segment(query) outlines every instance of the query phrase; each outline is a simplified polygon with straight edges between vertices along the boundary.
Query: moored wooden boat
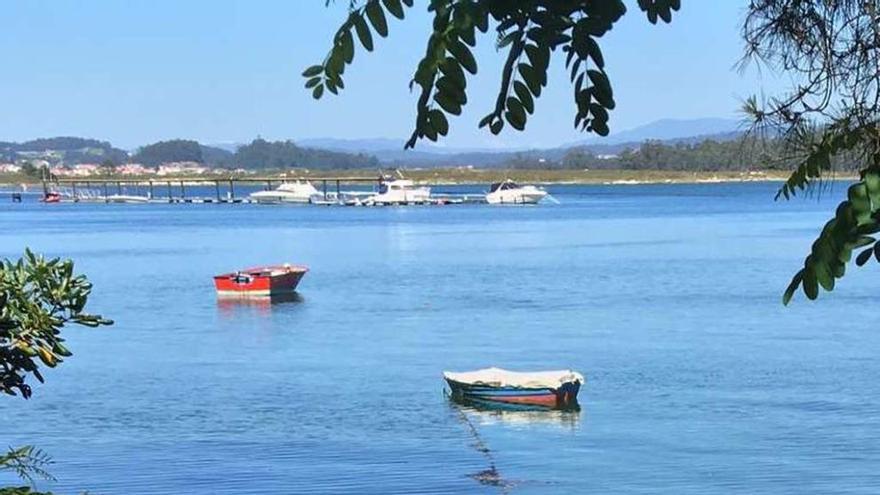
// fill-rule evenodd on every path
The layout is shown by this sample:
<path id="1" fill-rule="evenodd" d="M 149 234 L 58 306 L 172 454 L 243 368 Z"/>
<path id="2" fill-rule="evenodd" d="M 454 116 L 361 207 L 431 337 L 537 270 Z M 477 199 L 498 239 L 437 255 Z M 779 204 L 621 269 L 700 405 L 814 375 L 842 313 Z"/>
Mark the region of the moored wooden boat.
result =
<path id="1" fill-rule="evenodd" d="M 214 281 L 218 295 L 227 296 L 231 295 L 248 296 L 270 296 L 291 293 L 295 291 L 301 279 L 309 271 L 306 266 L 285 264 L 281 265 L 255 267 L 215 276 Z"/>
<path id="2" fill-rule="evenodd" d="M 583 375 L 571 370 L 531 372 L 514 372 L 494 367 L 470 372 L 444 372 L 444 377 L 449 386 L 454 398 L 475 401 L 486 404 L 539 406 L 549 408 L 562 408 L 577 407 L 577 397 L 580 387 L 585 381 Z"/>

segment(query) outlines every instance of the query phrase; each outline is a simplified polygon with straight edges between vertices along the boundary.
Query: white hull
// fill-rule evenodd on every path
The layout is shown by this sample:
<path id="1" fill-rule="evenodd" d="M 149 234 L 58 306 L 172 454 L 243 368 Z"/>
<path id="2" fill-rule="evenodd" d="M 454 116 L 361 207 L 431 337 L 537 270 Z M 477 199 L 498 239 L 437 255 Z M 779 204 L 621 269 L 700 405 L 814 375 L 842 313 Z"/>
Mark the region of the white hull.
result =
<path id="1" fill-rule="evenodd" d="M 273 191 L 265 191 L 263 192 L 254 193 L 250 195 L 250 199 L 259 203 L 289 203 L 306 204 L 312 202 L 313 196 L 305 196 L 293 194 L 280 194 Z"/>
<path id="2" fill-rule="evenodd" d="M 306 204 L 324 197 L 308 182 L 297 181 L 282 184 L 275 190 L 255 192 L 249 195 L 250 199 L 258 203 L 283 203 Z"/>
<path id="3" fill-rule="evenodd" d="M 430 189 L 426 188 L 421 188 L 414 190 L 403 191 L 384 194 L 379 194 L 368 197 L 365 202 L 372 204 L 382 204 L 384 205 L 399 204 L 426 203 L 430 201 Z"/>
<path id="4" fill-rule="evenodd" d="M 431 201 L 430 194 L 430 188 L 426 187 L 416 187 L 412 180 L 401 179 L 397 179 L 381 185 L 379 193 L 370 196 L 363 200 L 364 204 L 388 205 L 419 204 L 427 203 Z"/>
<path id="5" fill-rule="evenodd" d="M 145 196 L 123 195 L 111 195 L 104 198 L 104 201 L 108 203 L 121 203 L 140 204 L 147 203 L 151 200 Z"/>
<path id="6" fill-rule="evenodd" d="M 523 187 L 525 188 L 503 190 L 487 194 L 486 199 L 487 203 L 492 204 L 537 204 L 548 195 L 545 191 L 532 187 Z"/>

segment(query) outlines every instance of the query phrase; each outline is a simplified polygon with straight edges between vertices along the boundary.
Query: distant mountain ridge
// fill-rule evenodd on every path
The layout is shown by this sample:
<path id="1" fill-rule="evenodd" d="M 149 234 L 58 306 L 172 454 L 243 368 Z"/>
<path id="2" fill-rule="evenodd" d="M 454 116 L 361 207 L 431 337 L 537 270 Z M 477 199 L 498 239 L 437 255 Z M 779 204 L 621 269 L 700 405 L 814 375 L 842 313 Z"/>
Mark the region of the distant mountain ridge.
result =
<path id="1" fill-rule="evenodd" d="M 204 144 L 189 140 L 171 140 L 140 147 L 131 154 L 113 147 L 109 142 L 71 137 L 38 139 L 22 143 L 0 142 L 0 162 L 42 158 L 54 163 L 72 164 L 81 163 L 101 163 L 106 160 L 121 163 L 140 158 L 145 162 L 151 161 L 142 156 L 145 149 L 155 150 L 158 145 L 165 146 L 165 152 L 157 154 L 153 161 L 193 160 L 216 166 L 258 168 L 260 160 L 292 166 L 323 168 L 346 167 L 360 168 L 389 167 L 450 167 L 461 166 L 490 167 L 507 166 L 512 162 L 530 161 L 536 163 L 559 162 L 570 152 L 582 152 L 600 157 L 617 155 L 628 150 L 636 150 L 647 141 L 657 141 L 667 145 L 692 145 L 707 141 L 725 142 L 739 138 L 742 134 L 740 122 L 732 119 L 704 118 L 700 119 L 663 119 L 613 134 L 605 138 L 594 137 L 557 147 L 537 149 L 517 148 L 453 148 L 421 142 L 415 150 L 404 150 L 404 139 L 382 138 L 361 139 L 317 138 L 271 142 L 258 138 L 249 144 L 227 143 Z M 262 154 L 252 155 L 254 145 L 260 145 Z"/>
<path id="2" fill-rule="evenodd" d="M 571 148 L 582 149 L 598 155 L 613 155 L 628 149 L 638 148 L 644 141 L 655 140 L 673 144 L 691 144 L 709 139 L 719 141 L 736 140 L 741 134 L 741 122 L 735 119 L 713 118 L 694 119 L 663 119 L 613 134 L 605 138 L 594 137 L 556 147 L 535 149 L 455 148 L 437 146 L 429 143 L 421 143 L 413 150 L 403 150 L 404 139 L 374 138 L 358 139 L 318 138 L 297 140 L 298 145 L 351 153 L 368 153 L 374 155 L 385 165 L 446 166 L 464 165 L 485 166 L 501 163 L 516 155 L 558 160 Z"/>
<path id="3" fill-rule="evenodd" d="M 612 134 L 605 138 L 594 137 L 562 146 L 569 147 L 586 145 L 615 144 L 631 142 L 643 142 L 647 140 L 667 141 L 704 136 L 711 136 L 735 133 L 739 134 L 743 129 L 742 122 L 734 119 L 714 118 L 700 118 L 696 119 L 662 119 L 630 129 Z"/>

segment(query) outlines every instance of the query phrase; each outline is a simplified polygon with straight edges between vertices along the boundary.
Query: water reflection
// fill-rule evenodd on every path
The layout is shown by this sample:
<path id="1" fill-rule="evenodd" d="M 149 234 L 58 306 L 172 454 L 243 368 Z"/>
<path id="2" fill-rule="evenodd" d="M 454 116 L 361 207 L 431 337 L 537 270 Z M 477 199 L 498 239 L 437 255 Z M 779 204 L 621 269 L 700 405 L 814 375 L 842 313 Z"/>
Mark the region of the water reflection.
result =
<path id="1" fill-rule="evenodd" d="M 508 479 L 499 471 L 493 451 L 483 439 L 477 427 L 497 424 L 512 425 L 518 427 L 526 427 L 538 425 L 560 426 L 572 430 L 577 429 L 580 418 L 580 407 L 576 401 L 562 409 L 535 405 L 511 404 L 479 400 L 451 394 L 444 389 L 444 394 L 448 397 L 450 407 L 454 411 L 472 439 L 471 446 L 485 458 L 487 463 L 486 469 L 467 475 L 479 484 L 500 489 L 501 493 L 510 493 L 522 480 Z"/>
<path id="2" fill-rule="evenodd" d="M 303 303 L 305 300 L 303 296 L 297 292 L 292 292 L 267 296 L 217 295 L 217 306 L 222 316 L 231 316 L 243 311 L 263 315 L 267 315 L 271 314 L 273 310 L 278 310 L 282 306 L 294 306 Z"/>
<path id="3" fill-rule="evenodd" d="M 577 402 L 567 407 L 561 408 L 555 408 L 533 405 L 509 404 L 478 400 L 450 395 L 449 394 L 450 404 L 465 414 L 483 424 L 503 424 L 515 426 L 544 425 L 558 426 L 573 430 L 577 429 L 579 425 L 581 408 Z"/>

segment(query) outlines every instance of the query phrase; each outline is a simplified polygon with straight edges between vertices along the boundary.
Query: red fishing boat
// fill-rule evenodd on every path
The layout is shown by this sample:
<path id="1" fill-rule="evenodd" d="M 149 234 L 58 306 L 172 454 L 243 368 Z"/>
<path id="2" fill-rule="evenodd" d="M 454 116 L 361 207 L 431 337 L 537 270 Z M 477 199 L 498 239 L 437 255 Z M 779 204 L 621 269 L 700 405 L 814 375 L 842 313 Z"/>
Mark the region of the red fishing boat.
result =
<path id="1" fill-rule="evenodd" d="M 215 276 L 214 281 L 218 295 L 263 296 L 270 296 L 282 294 L 289 294 L 294 292 L 301 279 L 309 271 L 306 266 L 285 264 L 281 265 L 255 267 Z"/>
<path id="2" fill-rule="evenodd" d="M 62 197 L 60 193 L 56 192 L 46 192 L 44 196 L 41 200 L 41 202 L 46 203 L 57 203 L 61 202 Z"/>

